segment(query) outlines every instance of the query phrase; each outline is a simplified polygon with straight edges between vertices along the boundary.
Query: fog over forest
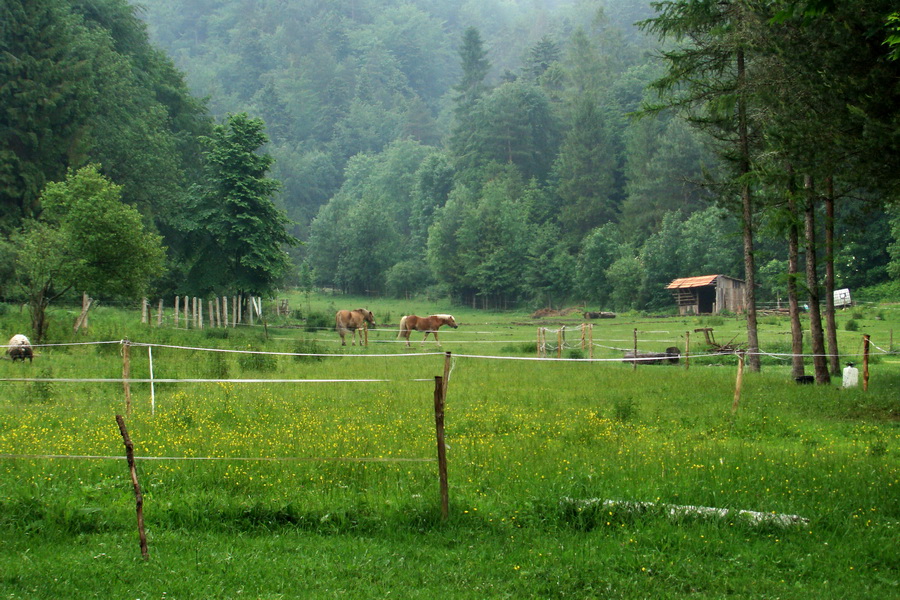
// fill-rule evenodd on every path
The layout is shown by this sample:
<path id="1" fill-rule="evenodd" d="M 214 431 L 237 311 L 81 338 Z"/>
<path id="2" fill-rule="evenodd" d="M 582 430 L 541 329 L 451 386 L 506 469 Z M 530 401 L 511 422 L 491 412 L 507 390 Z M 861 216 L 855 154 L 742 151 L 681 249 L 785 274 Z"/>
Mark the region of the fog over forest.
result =
<path id="1" fill-rule="evenodd" d="M 716 273 L 751 280 L 759 304 L 779 301 L 789 294 L 791 237 L 808 205 L 818 220 L 811 238 L 823 284 L 826 264 L 833 265 L 835 285 L 882 296 L 895 294 L 900 255 L 893 203 L 897 196 L 898 64 L 890 2 L 845 3 L 777 2 L 762 7 L 745 3 L 668 2 L 655 7 L 637 0 L 480 1 L 145 0 L 138 5 L 122 0 L 51 0 L 38 9 L 23 0 L 12 0 L 5 9 L 17 28 L 8 47 L 47 66 L 41 86 L 64 90 L 53 112 L 23 103 L 24 95 L 6 97 L 8 130 L 2 151 L 11 158 L 0 179 L 4 229 L 8 237 L 24 220 L 42 215 L 42 187 L 87 164 L 96 164 L 166 248 L 165 264 L 150 283 L 150 292 L 206 295 L 234 287 L 258 294 L 305 282 L 350 293 L 397 297 L 419 293 L 483 307 L 585 305 L 610 310 L 672 310 L 667 284 L 675 278 Z M 53 136 L 35 138 L 24 123 L 44 123 Z M 825 248 L 826 224 L 833 225 L 834 249 Z M 15 89 L 18 63 L 5 63 Z M 799 249 L 800 273 L 811 247 Z"/>

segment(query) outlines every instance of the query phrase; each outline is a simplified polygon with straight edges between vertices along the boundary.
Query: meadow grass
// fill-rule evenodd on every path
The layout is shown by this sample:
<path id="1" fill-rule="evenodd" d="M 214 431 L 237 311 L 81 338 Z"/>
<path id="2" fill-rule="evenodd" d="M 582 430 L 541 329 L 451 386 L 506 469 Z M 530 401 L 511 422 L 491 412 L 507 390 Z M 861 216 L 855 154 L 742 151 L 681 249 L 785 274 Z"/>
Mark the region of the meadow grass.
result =
<path id="1" fill-rule="evenodd" d="M 132 383 L 132 411 L 127 420 L 143 489 L 151 558 L 144 564 L 137 550 L 133 494 L 114 417 L 125 412 L 121 382 L 79 383 L 63 379 L 122 377 L 121 344 L 44 346 L 32 365 L 0 360 L 0 378 L 48 378 L 50 382 L 0 381 L 0 551 L 0 596 L 10 598 L 411 597 L 722 598 L 892 597 L 900 584 L 896 539 L 900 520 L 900 429 L 898 425 L 900 371 L 890 353 L 873 362 L 870 390 L 794 385 L 784 358 L 770 358 L 761 373 L 746 373 L 740 403 L 734 413 L 735 358 L 728 356 L 697 357 L 685 365 L 632 365 L 619 362 L 509 360 L 535 357 L 535 322 L 522 313 L 484 313 L 447 306 L 368 303 L 379 314 L 454 312 L 461 329 L 440 332 L 443 346 L 396 343 L 394 328 L 372 331 L 368 348 L 338 346 L 334 331 L 310 330 L 286 320 L 268 328 L 190 331 L 142 326 L 119 311 L 98 312 L 89 336 L 61 341 L 121 340 L 152 344 L 155 379 L 370 379 L 387 381 L 310 383 L 257 382 L 157 383 L 152 412 L 149 383 Z M 709 318 L 623 316 L 594 326 L 595 356 L 620 357 L 637 327 L 642 350 L 684 344 L 684 332 L 709 325 Z M 444 372 L 445 351 L 452 352 L 446 416 L 451 498 L 450 520 L 441 521 L 435 459 L 433 377 Z M 863 332 L 886 348 L 895 314 L 887 308 L 851 315 L 860 329 L 841 334 L 846 353 Z M 796 515 L 805 520 L 789 527 L 752 522 L 733 511 L 722 518 L 692 512 L 669 514 L 674 504 Z M 784 342 L 785 320 L 767 317 L 761 332 L 764 349 Z M 139 344 L 130 348 L 132 378 L 149 377 L 149 351 Z M 712 326 L 722 343 L 741 333 L 739 319 L 717 318 Z M 330 311 L 336 299 L 316 296 L 313 310 Z M 542 323 L 550 328 L 581 323 L 574 317 Z M 9 312 L 0 316 L 4 328 L 20 325 Z M 344 299 L 338 308 L 363 306 L 364 299 Z M 569 352 L 586 353 L 571 335 Z"/>

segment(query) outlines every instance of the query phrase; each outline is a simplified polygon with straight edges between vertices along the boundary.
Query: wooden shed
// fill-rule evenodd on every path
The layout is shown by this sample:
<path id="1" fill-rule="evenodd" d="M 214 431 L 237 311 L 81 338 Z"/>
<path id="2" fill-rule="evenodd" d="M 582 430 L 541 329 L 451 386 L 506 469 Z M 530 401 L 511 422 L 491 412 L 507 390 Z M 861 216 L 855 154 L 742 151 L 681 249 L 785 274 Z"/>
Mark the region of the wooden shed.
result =
<path id="1" fill-rule="evenodd" d="M 675 279 L 665 288 L 672 291 L 679 310 L 679 315 L 696 314 L 716 314 L 726 311 L 737 313 L 744 312 L 746 305 L 746 286 L 744 281 L 724 275 L 706 275 L 694 277 Z"/>

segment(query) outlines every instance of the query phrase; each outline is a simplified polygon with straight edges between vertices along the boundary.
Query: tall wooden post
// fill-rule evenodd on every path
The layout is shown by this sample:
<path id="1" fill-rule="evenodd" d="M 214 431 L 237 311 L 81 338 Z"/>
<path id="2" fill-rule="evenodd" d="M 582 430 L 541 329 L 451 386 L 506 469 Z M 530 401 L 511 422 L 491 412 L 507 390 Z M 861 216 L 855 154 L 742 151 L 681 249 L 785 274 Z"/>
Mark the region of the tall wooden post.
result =
<path id="1" fill-rule="evenodd" d="M 158 302 L 157 317 L 157 326 L 160 327 L 162 326 L 163 316 L 163 301 L 161 297 Z"/>
<path id="2" fill-rule="evenodd" d="M 689 369 L 690 355 L 690 331 L 686 331 L 685 338 L 685 370 Z"/>
<path id="3" fill-rule="evenodd" d="M 870 340 L 870 336 L 867 334 L 864 335 L 863 354 L 863 391 L 868 391 L 869 371 L 869 362 Z"/>
<path id="4" fill-rule="evenodd" d="M 732 408 L 732 413 L 734 414 L 738 407 L 742 389 L 742 382 L 744 367 L 744 353 L 737 352 L 738 364 L 734 397 Z"/>
<path id="5" fill-rule="evenodd" d="M 634 328 L 633 333 L 633 352 L 634 350 L 633 357 L 634 357 L 633 364 L 633 370 L 637 371 L 636 370 L 638 361 L 637 359 L 638 355 L 638 332 L 637 328 Z"/>
<path id="6" fill-rule="evenodd" d="M 593 339 L 593 324 L 589 324 L 589 358 L 593 359 L 593 346 L 594 348 Z"/>
<path id="7" fill-rule="evenodd" d="M 116 420 L 120 430 L 126 450 L 126 458 L 132 481 L 135 495 L 137 519 L 141 553 L 143 559 L 148 560 L 149 556 L 146 533 L 145 532 L 143 514 L 143 499 L 136 471 L 134 459 L 133 444 L 129 437 L 123 417 L 120 415 L 116 415 Z"/>
<path id="8" fill-rule="evenodd" d="M 147 297 L 142 297 L 141 321 L 142 324 L 149 324 L 149 305 Z"/>
<path id="9" fill-rule="evenodd" d="M 446 451 L 444 424 L 445 409 L 444 394 L 444 386 L 443 377 L 435 376 L 434 401 L 437 447 L 440 488 L 441 516 L 443 520 L 449 519 L 449 492 Z"/>
<path id="10" fill-rule="evenodd" d="M 179 325 L 179 319 L 180 297 L 175 295 L 174 304 L 174 317 L 173 324 L 176 329 Z"/>

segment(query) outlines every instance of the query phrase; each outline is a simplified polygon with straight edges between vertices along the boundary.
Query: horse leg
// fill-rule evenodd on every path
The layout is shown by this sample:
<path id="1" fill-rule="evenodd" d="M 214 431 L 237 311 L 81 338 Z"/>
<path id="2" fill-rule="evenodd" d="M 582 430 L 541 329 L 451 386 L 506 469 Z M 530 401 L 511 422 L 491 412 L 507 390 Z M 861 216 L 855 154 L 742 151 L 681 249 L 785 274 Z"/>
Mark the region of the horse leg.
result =
<path id="1" fill-rule="evenodd" d="M 345 338 L 346 329 L 340 328 L 339 327 L 338 331 L 341 338 L 341 345 L 344 346 L 346 345 Z"/>

